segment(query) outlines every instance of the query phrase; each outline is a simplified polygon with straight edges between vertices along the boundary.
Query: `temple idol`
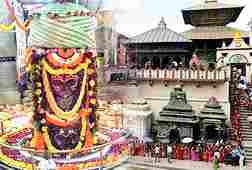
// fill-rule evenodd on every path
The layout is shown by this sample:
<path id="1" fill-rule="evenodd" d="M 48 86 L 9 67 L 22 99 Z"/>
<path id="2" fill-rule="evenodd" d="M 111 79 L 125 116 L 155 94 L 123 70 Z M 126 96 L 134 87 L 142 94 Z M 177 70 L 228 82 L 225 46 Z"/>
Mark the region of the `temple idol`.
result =
<path id="1" fill-rule="evenodd" d="M 93 145 L 93 137 L 95 126 L 95 117 L 94 113 L 96 106 L 96 72 L 94 64 L 96 57 L 92 49 L 95 49 L 94 24 L 93 18 L 83 14 L 88 11 L 84 6 L 72 4 L 50 4 L 43 10 L 38 13 L 33 15 L 29 39 L 30 53 L 30 70 L 34 87 L 33 100 L 34 108 L 35 112 L 33 117 L 35 126 L 32 143 L 33 147 L 51 152 L 62 150 L 79 150 L 85 147 L 89 147 Z"/>

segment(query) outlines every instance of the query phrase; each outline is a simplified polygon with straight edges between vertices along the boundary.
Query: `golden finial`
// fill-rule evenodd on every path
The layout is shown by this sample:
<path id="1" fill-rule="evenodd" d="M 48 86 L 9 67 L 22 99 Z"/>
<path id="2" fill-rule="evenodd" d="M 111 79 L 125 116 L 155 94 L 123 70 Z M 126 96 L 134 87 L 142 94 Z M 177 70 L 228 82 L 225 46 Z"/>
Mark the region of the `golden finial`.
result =
<path id="1" fill-rule="evenodd" d="M 234 38 L 237 39 L 241 39 L 241 33 L 240 32 L 236 32 Z"/>
<path id="2" fill-rule="evenodd" d="M 241 47 L 242 43 L 241 34 L 240 32 L 236 32 L 234 38 L 236 48 L 237 47 Z"/>

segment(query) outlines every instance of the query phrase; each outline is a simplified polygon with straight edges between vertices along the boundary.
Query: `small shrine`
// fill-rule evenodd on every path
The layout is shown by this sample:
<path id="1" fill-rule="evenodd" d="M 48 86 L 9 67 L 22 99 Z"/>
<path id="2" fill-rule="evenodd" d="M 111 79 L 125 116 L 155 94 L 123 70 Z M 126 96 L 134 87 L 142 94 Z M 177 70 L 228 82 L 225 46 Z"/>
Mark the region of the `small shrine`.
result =
<path id="1" fill-rule="evenodd" d="M 183 90 L 181 86 L 176 86 L 172 92 L 170 93 L 170 97 L 169 102 L 162 110 L 159 114 L 159 116 L 156 121 L 156 122 L 158 126 L 157 132 L 158 130 L 157 138 L 162 141 L 167 140 L 172 143 L 175 142 L 175 143 L 179 143 L 181 138 L 188 137 L 194 138 L 195 136 L 195 132 L 194 128 L 198 122 L 198 120 L 194 111 L 191 106 L 187 101 L 186 93 Z"/>
<path id="2" fill-rule="evenodd" d="M 96 112 L 98 119 L 98 129 L 103 128 L 122 128 L 122 120 L 123 122 L 122 116 L 123 118 L 122 111 L 122 105 L 123 104 L 114 102 L 110 104 L 109 104 L 106 102 L 99 100 L 99 106 L 96 111 Z"/>
<path id="3" fill-rule="evenodd" d="M 232 40 L 231 44 L 227 45 L 223 42 L 222 46 L 221 48 L 217 48 L 217 52 L 216 54 L 217 58 L 216 59 L 217 63 L 217 67 L 222 68 L 224 68 L 227 72 L 231 71 L 229 66 L 234 64 L 241 73 L 244 77 L 245 75 L 249 82 L 251 79 L 251 75 L 250 73 L 252 68 L 251 67 L 252 61 L 251 57 L 252 55 L 252 51 L 251 44 L 247 44 L 242 37 L 240 32 L 236 32 L 234 35 L 233 42 Z"/>
<path id="4" fill-rule="evenodd" d="M 224 111 L 219 103 L 215 97 L 211 97 L 207 103 L 206 103 L 198 116 L 200 120 L 201 132 L 201 137 L 208 142 L 215 142 L 224 138 L 225 124 L 225 122 L 227 118 Z"/>
<path id="5" fill-rule="evenodd" d="M 134 136 L 139 138 L 140 139 L 149 139 L 151 131 L 152 115 L 153 113 L 150 106 L 149 105 L 146 101 L 142 99 L 138 99 L 131 102 L 124 107 L 123 116 L 123 127 L 130 130 L 131 134 Z"/>

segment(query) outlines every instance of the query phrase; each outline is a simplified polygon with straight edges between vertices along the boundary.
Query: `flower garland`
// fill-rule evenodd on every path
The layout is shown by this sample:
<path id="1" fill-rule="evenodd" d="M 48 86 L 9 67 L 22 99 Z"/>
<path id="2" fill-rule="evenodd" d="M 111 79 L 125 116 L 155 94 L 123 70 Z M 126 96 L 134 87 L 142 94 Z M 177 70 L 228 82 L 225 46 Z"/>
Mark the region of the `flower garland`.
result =
<path id="1" fill-rule="evenodd" d="M 101 165 L 106 166 L 120 160 L 123 156 L 128 154 L 128 149 L 127 145 L 123 146 L 122 144 L 119 148 L 119 152 L 114 152 L 108 155 L 104 155 L 103 159 L 101 159 L 97 157 L 97 160 L 92 160 L 85 162 L 75 162 L 71 164 L 63 164 L 57 163 L 57 169 L 59 169 L 62 167 L 71 167 L 69 166 L 75 167 L 80 169 L 89 168 L 93 168 Z M 34 168 L 30 161 L 28 162 L 17 160 L 15 160 L 19 158 L 12 158 L 11 155 L 6 154 L 4 150 L 0 150 L 0 158 L 2 162 L 12 167 L 13 167 L 25 170 L 31 170 Z M 31 130 L 32 129 L 24 129 L 22 130 L 13 134 L 5 135 L 1 137 L 0 136 L 0 140 L 2 143 L 6 143 L 10 138 L 19 138 L 19 133 L 29 133 L 21 137 L 21 140 L 26 137 L 26 135 L 28 135 Z M 10 147 L 11 148 L 5 148 L 10 151 L 11 151 L 14 149 Z M 11 143 L 15 145 L 17 143 Z M 18 141 L 17 139 L 13 141 Z M 84 121 L 87 119 L 83 119 Z"/>
<path id="2" fill-rule="evenodd" d="M 55 53 L 50 53 L 47 55 L 47 60 L 48 58 L 49 62 L 51 62 L 56 66 L 65 68 L 66 67 L 74 67 L 78 65 L 80 65 L 81 61 L 82 61 L 82 57 L 79 56 L 82 54 L 74 53 L 74 55 L 70 58 L 68 58 L 66 59 L 59 56 Z"/>
<path id="3" fill-rule="evenodd" d="M 10 31 L 14 30 L 15 26 L 15 23 L 13 23 L 8 25 L 4 24 L 0 24 L 0 31 L 6 32 L 10 32 Z"/>
<path id="4" fill-rule="evenodd" d="M 74 116 L 74 117 L 67 120 L 63 120 L 52 114 L 49 114 L 47 111 L 46 113 L 46 121 L 50 124 L 61 127 L 68 127 L 72 125 L 73 123 L 74 122 L 75 122 L 80 119 L 80 117 L 77 113 L 77 116 Z"/>
<path id="5" fill-rule="evenodd" d="M 44 88 L 46 96 L 47 101 L 48 101 L 50 107 L 56 116 L 60 118 L 61 119 L 66 120 L 74 117 L 79 115 L 77 114 L 79 110 L 85 94 L 85 89 L 86 79 L 87 75 L 85 71 L 85 73 L 83 79 L 81 88 L 79 97 L 76 103 L 71 111 L 66 112 L 59 108 L 55 100 L 52 91 L 51 93 L 51 89 L 49 81 L 47 75 L 47 71 L 45 67 L 43 67 L 42 75 L 43 83 L 45 87 Z"/>
<path id="6" fill-rule="evenodd" d="M 29 163 L 24 162 L 15 160 L 10 158 L 4 154 L 3 154 L 1 150 L 0 151 L 0 160 L 2 161 L 9 166 L 25 170 L 33 170 L 33 165 Z"/>
<path id="7" fill-rule="evenodd" d="M 88 60 L 84 63 L 81 64 L 74 69 L 63 68 L 59 69 L 54 69 L 51 67 L 49 65 L 45 60 L 42 61 L 44 69 L 46 69 L 47 72 L 53 75 L 58 75 L 67 74 L 72 75 L 77 73 L 81 71 L 82 70 L 87 70 L 88 66 L 91 62 L 92 61 Z"/>
<path id="8" fill-rule="evenodd" d="M 33 165 L 27 162 L 16 160 L 7 156 L 7 155 L 3 153 L 2 148 L 4 147 L 0 148 L 0 160 L 7 165 L 13 167 L 26 170 L 33 170 Z M 0 137 L 0 142 L 2 143 L 6 143 L 9 139 L 10 138 L 13 136 L 13 138 L 16 134 L 17 135 L 18 132 L 14 132 L 16 133 L 9 135 L 7 134 Z M 26 133 L 28 129 L 22 129 L 24 130 L 20 130 L 19 133 L 22 132 Z M 13 140 L 16 141 L 17 143 L 17 140 Z M 15 143 L 10 143 L 13 144 Z"/>

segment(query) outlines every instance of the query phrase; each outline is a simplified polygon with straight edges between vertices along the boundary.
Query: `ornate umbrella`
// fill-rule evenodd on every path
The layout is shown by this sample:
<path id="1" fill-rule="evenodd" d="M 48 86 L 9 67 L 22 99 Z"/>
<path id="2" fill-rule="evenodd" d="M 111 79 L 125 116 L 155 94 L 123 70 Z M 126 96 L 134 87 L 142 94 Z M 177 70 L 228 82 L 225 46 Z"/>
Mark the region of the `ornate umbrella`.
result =
<path id="1" fill-rule="evenodd" d="M 189 137 L 184 138 L 182 139 L 182 143 L 186 144 L 189 143 L 193 142 L 193 139 Z"/>

